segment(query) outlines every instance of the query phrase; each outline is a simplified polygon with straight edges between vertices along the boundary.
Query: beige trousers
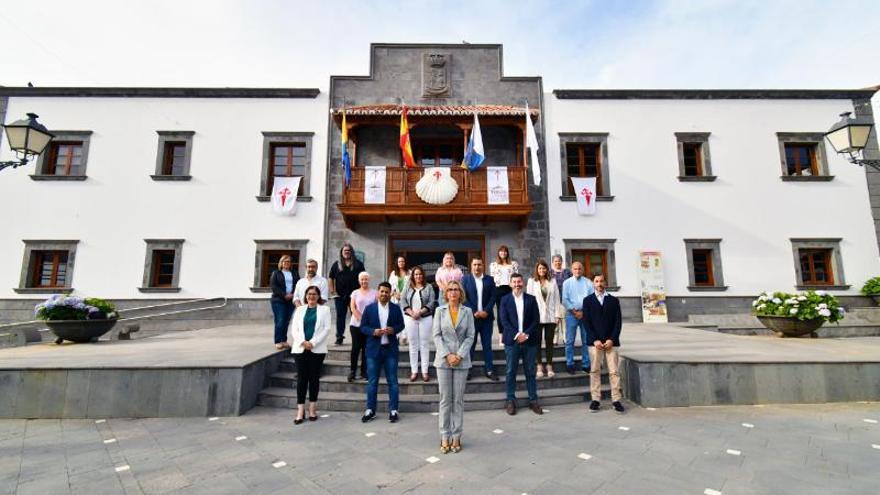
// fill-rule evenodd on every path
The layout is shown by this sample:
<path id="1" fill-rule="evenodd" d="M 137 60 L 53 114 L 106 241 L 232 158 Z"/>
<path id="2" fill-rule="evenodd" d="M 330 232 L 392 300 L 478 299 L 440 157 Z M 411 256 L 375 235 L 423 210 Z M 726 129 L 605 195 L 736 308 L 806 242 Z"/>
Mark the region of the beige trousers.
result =
<path id="1" fill-rule="evenodd" d="M 600 350 L 593 346 L 589 346 L 589 354 L 591 362 L 590 369 L 590 388 L 592 401 L 601 401 L 601 371 L 602 361 L 605 361 L 608 369 L 612 401 L 621 401 L 621 396 L 620 379 L 618 363 L 618 348 L 612 346 L 611 350 Z"/>

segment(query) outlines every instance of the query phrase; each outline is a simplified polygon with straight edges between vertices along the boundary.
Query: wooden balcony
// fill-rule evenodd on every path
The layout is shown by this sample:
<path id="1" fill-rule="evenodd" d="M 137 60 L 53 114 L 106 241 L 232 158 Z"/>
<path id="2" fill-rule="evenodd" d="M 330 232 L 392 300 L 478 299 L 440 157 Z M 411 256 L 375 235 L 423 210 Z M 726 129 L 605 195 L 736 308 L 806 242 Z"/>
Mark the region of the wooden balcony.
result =
<path id="1" fill-rule="evenodd" d="M 445 222 L 449 223 L 466 222 L 516 221 L 524 225 L 533 208 L 528 197 L 527 168 L 519 166 L 508 167 L 509 204 L 488 204 L 486 169 L 482 168 L 472 172 L 456 167 L 451 169 L 452 176 L 459 185 L 458 193 L 452 202 L 442 205 L 427 204 L 416 195 L 415 186 L 423 175 L 423 167 L 408 169 L 395 166 L 386 168 L 386 196 L 384 204 L 364 204 L 365 168 L 353 168 L 350 186 L 344 189 L 342 203 L 337 205 L 348 227 L 353 228 L 356 222 Z"/>

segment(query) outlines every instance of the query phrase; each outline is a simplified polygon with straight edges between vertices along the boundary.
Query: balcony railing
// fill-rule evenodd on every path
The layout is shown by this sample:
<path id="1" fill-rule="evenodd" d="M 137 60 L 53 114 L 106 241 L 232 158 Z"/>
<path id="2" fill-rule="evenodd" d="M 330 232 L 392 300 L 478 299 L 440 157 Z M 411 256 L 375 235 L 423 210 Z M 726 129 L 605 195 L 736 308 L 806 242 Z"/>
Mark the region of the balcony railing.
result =
<path id="1" fill-rule="evenodd" d="M 415 185 L 423 177 L 424 169 L 420 167 L 409 169 L 395 166 L 386 168 L 386 195 L 384 204 L 364 204 L 365 168 L 353 168 L 350 186 L 344 189 L 342 202 L 338 206 L 348 227 L 352 228 L 356 222 L 424 221 L 447 222 L 462 222 L 517 221 L 524 225 L 532 209 L 528 196 L 526 168 L 521 166 L 508 166 L 509 204 L 488 204 L 488 197 L 486 168 L 471 172 L 457 167 L 451 168 L 451 175 L 459 185 L 459 190 L 452 202 L 442 205 L 428 204 L 420 199 L 416 193 Z"/>

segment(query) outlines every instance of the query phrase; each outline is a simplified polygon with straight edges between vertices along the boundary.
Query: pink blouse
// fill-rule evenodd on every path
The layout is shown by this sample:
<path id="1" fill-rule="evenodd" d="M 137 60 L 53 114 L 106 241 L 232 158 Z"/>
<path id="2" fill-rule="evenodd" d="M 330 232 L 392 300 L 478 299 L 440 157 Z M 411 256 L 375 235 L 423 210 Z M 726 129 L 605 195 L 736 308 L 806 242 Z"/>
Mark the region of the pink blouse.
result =
<path id="1" fill-rule="evenodd" d="M 435 280 L 440 286 L 441 284 L 444 286 L 450 282 L 455 281 L 460 282 L 463 276 L 462 270 L 457 267 L 450 268 L 446 268 L 442 266 L 436 270 L 435 276 Z"/>
<path id="2" fill-rule="evenodd" d="M 365 294 L 358 288 L 351 293 L 351 299 L 355 304 L 358 311 L 362 314 L 366 306 L 377 301 L 378 292 L 372 288 Z M 360 319 L 356 318 L 354 314 L 352 314 L 349 324 L 350 326 L 359 327 L 360 325 Z"/>

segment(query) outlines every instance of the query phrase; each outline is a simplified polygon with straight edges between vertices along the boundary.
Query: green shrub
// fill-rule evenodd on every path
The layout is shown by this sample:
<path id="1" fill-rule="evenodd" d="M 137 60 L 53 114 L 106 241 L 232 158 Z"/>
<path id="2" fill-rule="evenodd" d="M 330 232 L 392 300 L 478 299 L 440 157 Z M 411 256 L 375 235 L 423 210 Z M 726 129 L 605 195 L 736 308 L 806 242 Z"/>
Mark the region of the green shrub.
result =
<path id="1" fill-rule="evenodd" d="M 863 295 L 870 296 L 880 295 L 880 277 L 874 277 L 865 282 L 864 286 L 862 287 L 861 292 Z"/>

